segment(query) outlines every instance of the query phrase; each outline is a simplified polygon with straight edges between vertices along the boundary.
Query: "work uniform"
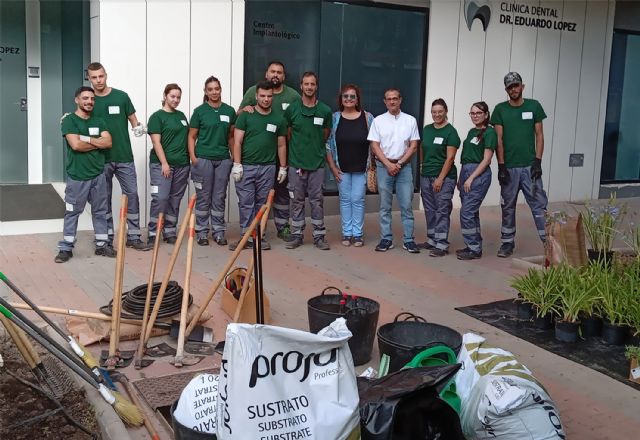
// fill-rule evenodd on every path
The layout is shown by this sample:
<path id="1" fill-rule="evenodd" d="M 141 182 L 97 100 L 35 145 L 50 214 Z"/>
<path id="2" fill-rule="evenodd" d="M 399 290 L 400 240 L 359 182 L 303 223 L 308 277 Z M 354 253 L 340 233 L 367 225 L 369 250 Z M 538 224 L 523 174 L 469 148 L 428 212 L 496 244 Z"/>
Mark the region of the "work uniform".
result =
<path id="1" fill-rule="evenodd" d="M 540 240 L 545 240 L 545 214 L 547 206 L 547 198 L 541 179 L 531 180 L 531 168 L 535 160 L 535 124 L 544 120 L 546 115 L 542 107 L 538 101 L 531 99 L 524 99 L 523 105 L 516 107 L 510 105 L 508 101 L 499 103 L 495 108 L 491 118 L 492 125 L 501 125 L 503 129 L 504 163 L 510 176 L 510 183 L 501 186 L 501 198 L 502 216 L 501 239 L 503 243 L 514 243 L 516 228 L 516 219 L 515 214 L 518 192 L 522 191 L 531 210 Z"/>
<path id="2" fill-rule="evenodd" d="M 112 183 L 114 174 L 120 185 L 123 194 L 127 195 L 127 222 L 128 226 L 127 237 L 128 241 L 140 239 L 139 200 L 137 188 L 137 179 L 136 172 L 128 128 L 128 117 L 136 111 L 127 93 L 112 87 L 110 93 L 105 96 L 95 96 L 95 104 L 92 115 L 105 119 L 112 141 L 112 148 L 104 150 L 106 164 L 104 169 L 107 191 L 107 216 L 109 240 L 113 240 L 114 230 L 112 210 Z"/>
<path id="3" fill-rule="evenodd" d="M 311 210 L 311 222 L 313 226 L 313 236 L 314 242 L 324 238 L 326 231 L 324 224 L 323 193 L 326 157 L 325 131 L 332 128 L 332 113 L 330 108 L 325 104 L 319 101 L 312 107 L 305 106 L 301 100 L 297 100 L 286 109 L 284 116 L 291 130 L 291 135 L 288 147 L 288 191 L 292 194 L 291 235 L 297 238 L 302 238 L 305 227 L 305 200 L 307 193 Z"/>
<path id="4" fill-rule="evenodd" d="M 479 217 L 479 209 L 487 193 L 493 176 L 489 165 L 481 174 L 474 178 L 469 192 L 465 192 L 463 188 L 464 183 L 477 168 L 484 158 L 485 150 L 495 151 L 497 144 L 497 136 L 493 127 L 487 126 L 480 137 L 480 129 L 472 128 L 469 132 L 464 142 L 461 157 L 462 168 L 460 173 L 459 184 L 461 203 L 460 218 L 461 230 L 466 247 L 472 251 L 477 253 L 482 251 L 481 223 Z"/>
<path id="5" fill-rule="evenodd" d="M 287 125 L 281 114 L 271 111 L 267 116 L 256 111 L 252 113 L 244 112 L 240 114 L 236 122 L 236 128 L 244 132 L 240 158 L 243 168 L 242 178 L 235 185 L 238 201 L 240 225 L 243 235 L 262 205 L 266 203 L 269 192 L 274 186 L 278 144 L 278 137 L 286 135 Z"/>
<path id="6" fill-rule="evenodd" d="M 213 107 L 206 101 L 194 110 L 190 123 L 191 128 L 198 129 L 198 135 L 195 146 L 196 163 L 191 165 L 191 176 L 197 196 L 195 206 L 197 239 L 204 239 L 208 236 L 211 224 L 212 235 L 214 239 L 223 239 L 226 230 L 225 215 L 226 196 L 232 164 L 230 157 L 229 132 L 233 129 L 236 119 L 235 109 L 223 102 L 218 109 Z"/>
<path id="7" fill-rule="evenodd" d="M 422 152 L 421 175 L 420 181 L 422 198 L 427 228 L 427 244 L 447 252 L 449 245 L 448 237 L 450 226 L 450 216 L 452 209 L 452 200 L 456 184 L 457 174 L 457 167 L 453 164 L 445 178 L 439 192 L 434 191 L 433 184 L 440 174 L 447 157 L 447 147 L 459 148 L 461 141 L 457 131 L 451 124 L 447 123 L 444 127 L 437 128 L 432 124 L 426 125 L 423 130 L 422 139 Z"/>
<path id="8" fill-rule="evenodd" d="M 189 162 L 187 146 L 188 122 L 186 116 L 180 111 L 168 112 L 162 109 L 152 114 L 149 120 L 147 129 L 149 134 L 160 134 L 160 142 L 170 168 L 170 176 L 167 178 L 162 175 L 162 166 L 154 148 L 150 154 L 150 187 L 151 196 L 150 215 L 148 227 L 150 238 L 155 237 L 159 212 L 164 212 L 164 218 L 163 239 L 176 237 L 176 227 L 179 215 L 180 204 L 188 184 L 189 170 Z"/>
<path id="9" fill-rule="evenodd" d="M 275 194 L 272 209 L 274 217 L 274 221 L 277 231 L 280 232 L 289 224 L 290 210 L 290 201 L 291 201 L 286 182 L 278 183 L 276 178 L 278 171 L 278 167 L 274 169 Z M 284 84 L 282 92 L 273 94 L 272 106 L 271 108 L 273 113 L 282 115 L 289 105 L 300 98 L 299 92 Z M 253 106 L 257 104 L 255 97 L 256 93 L 256 86 L 252 86 L 246 92 L 240 105 L 241 109 L 247 106 Z"/>
<path id="10" fill-rule="evenodd" d="M 107 197 L 105 177 L 103 173 L 105 162 L 105 156 L 103 150 L 97 149 L 85 152 L 73 151 L 65 137 L 66 149 L 66 169 L 67 175 L 65 193 L 65 204 L 66 208 L 63 229 L 63 240 L 58 243 L 58 249 L 62 251 L 72 251 L 76 238 L 78 220 L 88 200 L 91 207 L 92 220 L 95 236 L 95 248 L 101 248 L 107 245 L 108 239 L 106 214 L 107 210 Z M 107 123 L 102 119 L 92 115 L 86 120 L 73 113 L 69 113 L 61 122 L 62 135 L 73 134 L 88 136 L 98 138 L 102 132 L 107 131 Z"/>

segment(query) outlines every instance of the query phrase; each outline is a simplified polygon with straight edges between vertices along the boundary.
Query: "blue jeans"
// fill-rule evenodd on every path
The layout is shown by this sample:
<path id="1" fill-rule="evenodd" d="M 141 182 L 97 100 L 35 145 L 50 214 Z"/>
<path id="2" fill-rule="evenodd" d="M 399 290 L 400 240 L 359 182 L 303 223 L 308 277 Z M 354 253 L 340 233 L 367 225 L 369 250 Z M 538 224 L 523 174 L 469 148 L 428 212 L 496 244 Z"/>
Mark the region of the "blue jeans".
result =
<path id="1" fill-rule="evenodd" d="M 482 246 L 481 226 L 479 216 L 479 210 L 491 184 L 492 175 L 490 167 L 474 179 L 469 192 L 465 192 L 463 188 L 464 183 L 480 164 L 477 163 L 467 163 L 462 166 L 459 180 L 460 184 L 460 193 L 461 203 L 460 216 L 461 230 L 466 247 L 475 252 L 482 252 Z"/>
<path id="2" fill-rule="evenodd" d="M 362 172 L 360 173 L 343 173 L 341 182 L 338 183 L 342 231 L 342 235 L 346 237 L 359 237 L 363 236 L 364 217 L 365 209 L 366 179 L 366 173 Z"/>
<path id="3" fill-rule="evenodd" d="M 402 225 L 403 225 L 403 242 L 407 242 L 414 241 L 414 217 L 412 209 L 413 185 L 413 178 L 412 167 L 408 164 L 401 168 L 400 172 L 394 176 L 390 176 L 385 166 L 380 162 L 376 160 L 378 189 L 380 196 L 380 203 L 379 220 L 381 231 L 381 238 L 392 241 L 393 237 L 391 224 L 392 218 L 391 213 L 394 188 L 400 209 Z"/>
<path id="4" fill-rule="evenodd" d="M 452 178 L 446 177 L 439 192 L 436 193 L 433 189 L 433 183 L 437 177 L 429 177 L 421 176 L 420 180 L 421 184 L 421 193 L 427 227 L 427 243 L 441 250 L 448 250 L 449 244 L 448 237 L 450 226 L 450 216 L 452 209 L 452 199 L 456 185 L 456 181 Z"/>

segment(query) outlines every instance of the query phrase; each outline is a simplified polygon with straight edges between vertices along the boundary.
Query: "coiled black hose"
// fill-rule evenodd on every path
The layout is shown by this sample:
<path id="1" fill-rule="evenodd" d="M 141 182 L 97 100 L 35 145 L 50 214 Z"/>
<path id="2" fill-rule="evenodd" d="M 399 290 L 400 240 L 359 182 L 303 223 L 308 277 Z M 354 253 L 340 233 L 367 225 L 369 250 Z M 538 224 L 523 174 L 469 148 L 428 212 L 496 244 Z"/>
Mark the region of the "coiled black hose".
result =
<path id="1" fill-rule="evenodd" d="M 132 319 L 142 319 L 143 315 L 147 289 L 147 284 L 142 284 L 122 294 L 121 318 Z M 182 298 L 184 293 L 183 288 L 175 281 L 169 281 L 157 317 L 162 318 L 170 317 L 180 313 L 181 309 Z M 150 310 L 153 308 L 162 282 L 155 282 L 153 285 Z M 112 312 L 112 300 L 106 305 L 101 307 L 100 311 L 105 314 L 111 316 Z M 189 294 L 189 305 L 193 304 L 193 297 Z"/>

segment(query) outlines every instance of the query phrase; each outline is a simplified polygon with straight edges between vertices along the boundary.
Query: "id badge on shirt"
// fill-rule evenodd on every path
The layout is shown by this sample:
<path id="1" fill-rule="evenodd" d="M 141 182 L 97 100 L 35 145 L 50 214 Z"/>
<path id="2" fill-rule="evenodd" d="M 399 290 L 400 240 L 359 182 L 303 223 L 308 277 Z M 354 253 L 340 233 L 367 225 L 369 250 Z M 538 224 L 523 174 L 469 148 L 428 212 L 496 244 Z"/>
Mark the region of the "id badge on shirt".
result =
<path id="1" fill-rule="evenodd" d="M 276 132 L 276 125 L 268 123 L 266 129 L 268 131 L 274 133 Z"/>
<path id="2" fill-rule="evenodd" d="M 281 104 L 282 108 L 283 111 L 287 109 L 290 104 L 288 103 L 283 103 Z"/>
<path id="3" fill-rule="evenodd" d="M 433 141 L 434 144 L 441 145 L 443 144 L 444 138 L 440 137 L 435 137 Z"/>
<path id="4" fill-rule="evenodd" d="M 314 117 L 313 120 L 314 125 L 323 125 L 324 119 L 320 117 Z"/>
<path id="5" fill-rule="evenodd" d="M 108 113 L 111 114 L 120 114 L 120 110 L 119 106 L 109 106 L 108 109 Z"/>
<path id="6" fill-rule="evenodd" d="M 522 112 L 522 120 L 532 120 L 533 118 L 533 112 Z"/>
<path id="7" fill-rule="evenodd" d="M 230 119 L 228 115 L 220 115 L 220 120 L 221 122 L 225 122 L 229 123 L 230 121 Z"/>
<path id="8" fill-rule="evenodd" d="M 96 136 L 100 134 L 99 127 L 89 127 L 88 129 L 90 137 L 91 136 Z"/>
<path id="9" fill-rule="evenodd" d="M 183 126 L 187 126 L 187 121 L 185 120 L 181 120 L 181 122 Z"/>
<path id="10" fill-rule="evenodd" d="M 478 145 L 479 143 L 479 139 L 477 136 L 473 138 L 470 142 L 475 145 Z"/>

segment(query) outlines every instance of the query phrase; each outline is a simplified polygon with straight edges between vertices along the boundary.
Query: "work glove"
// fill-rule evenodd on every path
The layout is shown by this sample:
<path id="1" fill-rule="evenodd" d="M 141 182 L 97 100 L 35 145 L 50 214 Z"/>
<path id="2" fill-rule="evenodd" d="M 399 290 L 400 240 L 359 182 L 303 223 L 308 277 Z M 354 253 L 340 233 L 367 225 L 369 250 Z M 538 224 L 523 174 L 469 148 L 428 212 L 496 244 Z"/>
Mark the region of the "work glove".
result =
<path id="1" fill-rule="evenodd" d="M 287 174 L 287 168 L 285 165 L 284 167 L 280 167 L 278 173 L 277 177 L 277 181 L 280 185 L 281 184 L 286 180 Z"/>
<path id="2" fill-rule="evenodd" d="M 511 179 L 508 171 L 505 164 L 498 164 L 498 180 L 500 185 L 503 186 L 508 185 L 511 181 Z"/>
<path id="3" fill-rule="evenodd" d="M 537 158 L 535 158 L 535 160 L 532 166 L 530 171 L 531 179 L 534 181 L 542 177 L 541 159 Z"/>
<path id="4" fill-rule="evenodd" d="M 145 126 L 141 123 L 139 123 L 139 124 L 131 129 L 135 137 L 140 137 L 147 133 L 147 130 Z"/>
<path id="5" fill-rule="evenodd" d="M 243 165 L 240 163 L 234 163 L 233 166 L 231 174 L 235 182 L 239 182 L 242 178 L 243 174 Z"/>

